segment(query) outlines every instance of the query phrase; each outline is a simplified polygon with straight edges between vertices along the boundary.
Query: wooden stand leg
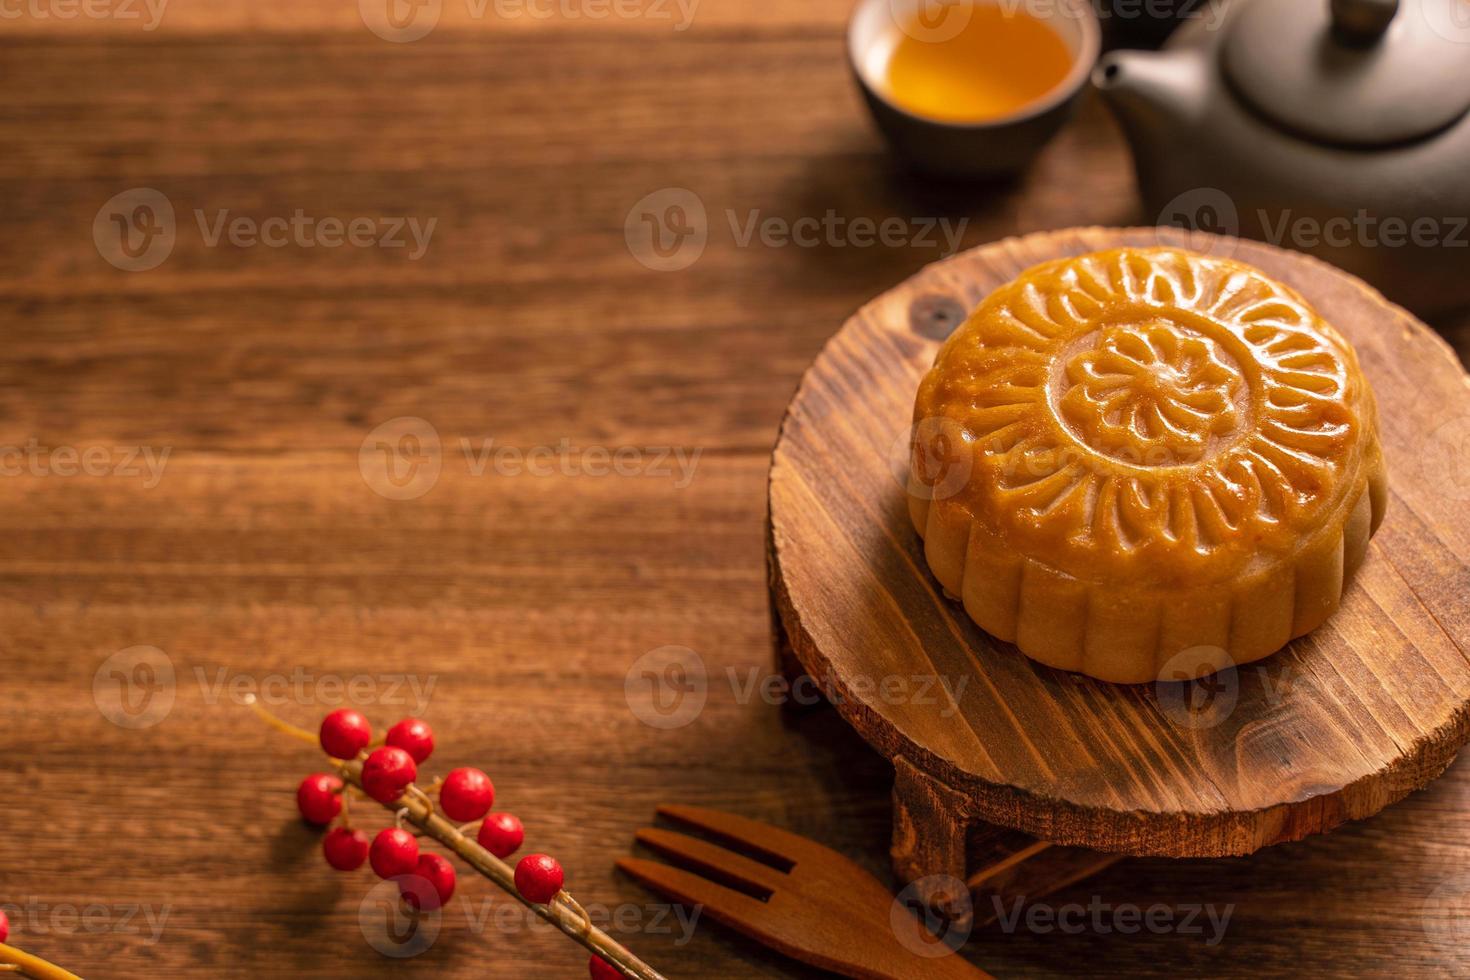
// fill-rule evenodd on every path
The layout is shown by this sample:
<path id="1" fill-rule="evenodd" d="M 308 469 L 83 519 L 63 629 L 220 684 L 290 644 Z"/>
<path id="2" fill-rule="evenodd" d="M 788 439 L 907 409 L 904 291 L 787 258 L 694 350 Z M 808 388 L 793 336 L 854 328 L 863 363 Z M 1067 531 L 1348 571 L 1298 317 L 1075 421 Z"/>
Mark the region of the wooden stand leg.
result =
<path id="1" fill-rule="evenodd" d="M 895 761 L 893 860 L 896 875 L 907 884 L 919 883 L 920 896 L 936 913 L 956 922 L 973 917 L 974 925 L 983 926 L 1100 871 L 1122 858 L 1118 855 L 1055 845 L 975 819 L 969 799 L 925 775 L 900 756 Z M 962 882 L 969 896 L 953 894 L 956 882 Z"/>
<path id="2" fill-rule="evenodd" d="M 993 923 L 1005 916 L 1013 920 L 1016 910 L 1094 875 L 1122 859 L 1121 855 L 1093 851 L 1083 848 L 1058 846 L 1003 828 L 981 823 L 972 838 L 971 871 L 967 881 L 972 893 L 976 927 Z"/>
<path id="3" fill-rule="evenodd" d="M 895 759 L 894 824 L 891 855 L 896 874 L 905 883 L 918 885 L 919 897 L 935 912 L 953 921 L 969 920 L 971 906 L 962 890 L 967 877 L 967 843 L 971 822 L 966 801 L 948 787 L 927 777 L 901 756 Z"/>

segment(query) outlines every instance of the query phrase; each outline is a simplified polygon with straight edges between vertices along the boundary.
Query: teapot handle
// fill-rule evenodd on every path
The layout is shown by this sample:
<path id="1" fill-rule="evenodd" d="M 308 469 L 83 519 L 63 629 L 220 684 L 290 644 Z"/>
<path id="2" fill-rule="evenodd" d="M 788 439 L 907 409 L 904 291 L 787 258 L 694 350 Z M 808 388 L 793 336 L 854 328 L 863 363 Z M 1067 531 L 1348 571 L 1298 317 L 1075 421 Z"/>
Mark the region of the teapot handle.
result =
<path id="1" fill-rule="evenodd" d="M 1335 34 L 1343 41 L 1358 46 L 1367 46 L 1376 42 L 1387 30 L 1399 10 L 1400 0 L 1330 0 L 1331 15 Z"/>

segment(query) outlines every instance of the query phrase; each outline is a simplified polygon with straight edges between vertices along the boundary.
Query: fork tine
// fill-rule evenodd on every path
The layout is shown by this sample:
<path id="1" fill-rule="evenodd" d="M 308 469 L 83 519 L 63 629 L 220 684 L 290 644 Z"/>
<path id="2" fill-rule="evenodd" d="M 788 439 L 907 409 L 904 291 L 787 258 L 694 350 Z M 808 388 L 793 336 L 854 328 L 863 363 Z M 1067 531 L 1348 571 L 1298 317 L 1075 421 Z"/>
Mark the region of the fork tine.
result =
<path id="1" fill-rule="evenodd" d="M 657 809 L 658 814 L 678 823 L 739 843 L 762 853 L 766 856 L 794 865 L 801 857 L 815 852 L 830 853 L 825 847 L 809 840 L 760 822 L 725 812 L 690 806 L 676 805 L 660 805 Z"/>
<path id="2" fill-rule="evenodd" d="M 758 918 L 770 913 L 769 906 L 764 902 L 688 871 L 653 861 L 635 858 L 622 858 L 615 863 L 619 869 L 652 890 L 683 904 L 703 907 L 705 913 L 715 920 L 740 929 L 757 929 Z"/>
<path id="3" fill-rule="evenodd" d="M 785 874 L 770 867 L 714 844 L 683 834 L 657 828 L 638 830 L 634 838 L 646 846 L 672 859 L 677 864 L 683 862 L 694 870 L 717 880 L 722 877 L 732 879 L 738 884 L 772 893 L 784 885 L 789 886 L 789 880 Z"/>

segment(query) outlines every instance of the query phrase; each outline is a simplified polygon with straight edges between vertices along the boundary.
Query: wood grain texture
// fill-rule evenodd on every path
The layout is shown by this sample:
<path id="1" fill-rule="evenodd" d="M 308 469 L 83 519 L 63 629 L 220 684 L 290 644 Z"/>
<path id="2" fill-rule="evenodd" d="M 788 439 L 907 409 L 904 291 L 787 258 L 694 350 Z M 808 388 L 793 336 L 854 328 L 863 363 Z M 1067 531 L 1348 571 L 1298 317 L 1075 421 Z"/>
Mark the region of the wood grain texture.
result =
<path id="1" fill-rule="evenodd" d="M 271 735 L 215 688 L 215 679 L 398 674 L 437 680 L 423 713 L 439 732 L 441 765 L 483 764 L 534 844 L 560 857 L 582 902 L 636 911 L 611 931 L 672 978 L 824 977 L 702 922 L 685 944 L 642 887 L 612 870 L 660 802 L 686 802 L 743 813 L 823 841 L 889 881 L 892 769 L 832 711 L 785 712 L 728 684 L 768 672 L 770 653 L 763 547 L 766 473 L 777 424 L 801 373 L 845 316 L 941 255 L 942 248 L 741 248 L 720 223 L 700 261 L 680 274 L 651 273 L 627 255 L 621 226 L 635 200 L 663 186 L 688 186 L 721 214 L 969 217 L 965 246 L 1043 227 L 1140 221 L 1124 144 L 1094 102 L 1019 182 L 974 190 L 917 187 L 892 171 L 849 85 L 840 36 L 849 5 L 708 0 L 686 34 L 565 20 L 448 25 L 413 45 L 374 39 L 341 0 L 174 1 L 157 33 L 107 22 L 5 21 L 0 28 L 0 445 L 172 447 L 165 477 L 0 477 L 0 790 L 0 901 L 27 907 L 11 938 L 89 978 L 583 977 L 585 957 L 560 935 L 497 919 L 491 890 L 463 880 L 433 948 L 406 961 L 383 958 L 365 942 L 357 915 L 371 878 L 331 874 L 292 809 L 295 782 L 316 765 L 311 751 Z M 1375 819 L 1239 860 L 1126 860 L 1056 901 L 1234 907 L 1223 942 L 1189 931 L 1130 933 L 989 927 L 966 954 L 996 976 L 1464 975 L 1470 956 L 1443 919 L 1424 918 L 1470 867 L 1470 768 L 1465 764 Z M 439 217 L 431 251 L 417 264 L 375 251 L 209 248 L 191 230 L 157 270 L 126 274 L 99 259 L 89 225 L 108 197 L 135 185 L 160 188 L 190 222 L 192 209 Z M 456 449 L 459 437 L 515 445 L 672 445 L 705 450 L 688 489 L 667 478 L 473 476 Z M 422 499 L 393 503 L 370 492 L 358 469 L 358 449 L 373 426 L 402 414 L 431 420 L 454 461 Z M 626 672 L 648 650 L 673 643 L 697 649 L 715 680 L 700 718 L 673 733 L 639 723 L 623 695 Z M 141 643 L 166 651 L 182 679 L 170 715 L 153 729 L 126 731 L 98 714 L 91 683 L 108 655 Z M 381 726 L 416 707 L 382 691 L 356 704 Z M 305 725 L 327 709 L 319 697 L 288 698 L 279 711 Z M 167 915 L 156 937 L 142 913 L 124 924 L 125 906 Z M 1465 354 L 1470 319 L 1440 324 Z M 86 927 L 70 911 L 112 909 Z"/>
<path id="2" fill-rule="evenodd" d="M 1424 325 L 1364 284 L 1318 261 L 1261 244 L 1147 229 L 1093 229 L 1038 233 L 989 245 L 937 264 L 867 304 L 827 344 L 793 398 L 774 453 L 770 481 L 770 553 L 777 606 L 796 656 L 835 698 L 840 710 L 875 748 L 969 801 L 960 817 L 1014 828 L 1055 843 L 1129 854 L 1196 857 L 1244 854 L 1372 815 L 1440 774 L 1470 737 L 1470 667 L 1465 648 L 1470 611 L 1469 536 L 1460 520 L 1459 446 L 1425 451 L 1425 438 L 1447 420 L 1470 418 L 1470 382 L 1449 348 Z M 1281 653 L 1223 676 L 1206 711 L 1185 706 L 1179 686 L 1115 685 L 1040 666 L 977 628 L 933 580 L 912 527 L 903 488 L 914 390 L 946 333 L 989 292 L 1041 261 L 1111 248 L 1162 243 L 1231 255 L 1293 286 L 1354 344 L 1376 394 L 1392 483 L 1393 510 L 1334 618 Z M 897 858 L 904 876 L 968 875 L 954 860 L 967 835 L 936 815 L 931 792 L 909 777 L 919 826 L 902 828 Z M 941 696 L 923 700 L 893 680 L 929 679 Z"/>

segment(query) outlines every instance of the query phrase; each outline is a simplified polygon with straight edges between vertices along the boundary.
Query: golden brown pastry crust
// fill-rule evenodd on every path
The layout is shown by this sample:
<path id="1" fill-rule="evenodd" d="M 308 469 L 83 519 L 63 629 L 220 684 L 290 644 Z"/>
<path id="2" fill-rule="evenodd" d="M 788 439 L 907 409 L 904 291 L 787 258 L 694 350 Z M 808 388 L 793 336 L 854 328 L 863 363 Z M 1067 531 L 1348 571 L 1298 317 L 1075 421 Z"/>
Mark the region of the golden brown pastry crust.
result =
<path id="1" fill-rule="evenodd" d="M 1043 663 L 1118 682 L 1151 682 L 1174 656 L 1201 646 L 1224 649 L 1216 660 L 1241 664 L 1267 655 L 1328 618 L 1381 519 L 1387 492 L 1373 398 L 1351 346 L 1294 291 L 1244 264 L 1173 249 L 1121 249 L 1044 263 L 993 293 L 943 346 L 917 395 L 910 509 L 934 574 L 980 626 Z"/>

